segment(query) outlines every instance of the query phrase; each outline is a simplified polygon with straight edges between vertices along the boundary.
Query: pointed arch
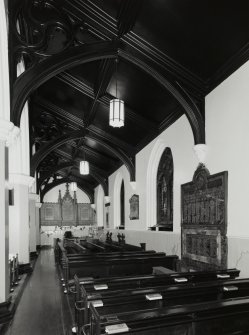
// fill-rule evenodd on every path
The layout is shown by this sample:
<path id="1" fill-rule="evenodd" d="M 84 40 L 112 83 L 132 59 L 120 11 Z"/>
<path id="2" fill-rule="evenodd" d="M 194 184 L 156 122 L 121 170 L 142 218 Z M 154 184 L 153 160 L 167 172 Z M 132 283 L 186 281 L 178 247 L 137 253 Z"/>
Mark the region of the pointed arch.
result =
<path id="1" fill-rule="evenodd" d="M 120 216 L 121 211 L 120 200 L 120 196 L 121 186 L 124 179 L 121 173 L 119 172 L 118 172 L 115 178 L 114 184 L 113 201 L 113 210 L 114 228 L 120 226 L 121 224 L 121 214 Z"/>
<path id="2" fill-rule="evenodd" d="M 125 228 L 125 191 L 124 180 L 122 180 L 120 191 L 120 227 Z"/>
<path id="3" fill-rule="evenodd" d="M 62 184 L 69 182 L 67 178 L 63 178 L 55 181 L 50 184 L 49 184 L 42 190 L 40 195 L 41 199 L 41 202 L 43 202 L 43 199 L 46 193 L 56 186 Z M 78 183 L 78 188 L 82 190 L 88 196 L 90 200 L 90 203 L 93 203 L 94 201 L 94 196 L 92 190 L 86 185 L 82 185 Z"/>
<path id="4" fill-rule="evenodd" d="M 120 57 L 133 64 L 153 78 L 175 98 L 183 108 L 192 128 L 195 144 L 205 144 L 205 121 L 203 116 L 196 104 L 186 91 L 179 83 L 170 81 L 156 70 L 150 66 L 145 62 L 124 50 L 119 42 L 115 41 L 116 42 L 105 41 L 73 48 L 59 54 L 53 56 L 39 63 L 34 67 L 32 67 L 19 76 L 14 84 L 11 113 L 11 119 L 15 125 L 19 126 L 22 109 L 30 94 L 41 85 L 59 73 L 75 66 L 97 60 L 111 58 L 116 58 L 118 54 Z"/>
<path id="5" fill-rule="evenodd" d="M 157 225 L 159 228 L 159 230 L 168 231 L 173 231 L 173 183 L 174 167 L 172 153 L 170 148 L 166 147 L 163 152 L 160 159 L 157 174 L 156 193 L 157 191 Z"/>
<path id="6" fill-rule="evenodd" d="M 50 177 L 51 177 L 57 172 L 61 170 L 65 169 L 69 167 L 74 167 L 74 166 L 78 167 L 77 163 L 72 161 L 70 162 L 66 162 L 56 166 L 52 168 L 46 173 L 41 177 L 38 180 L 38 184 L 37 189 L 39 190 L 42 185 L 45 181 L 47 179 Z M 109 181 L 104 177 L 99 175 L 93 167 L 91 165 L 91 175 L 102 187 L 104 191 L 104 195 L 108 196 L 108 185 L 107 181 Z"/>
<path id="7" fill-rule="evenodd" d="M 166 141 L 162 139 L 158 139 L 155 144 L 151 152 L 149 160 L 147 169 L 146 182 L 146 197 L 147 195 L 146 204 L 146 218 L 147 228 L 157 225 L 157 192 L 156 188 L 157 182 L 157 173 L 160 160 L 163 153 L 167 146 Z"/>
<path id="8" fill-rule="evenodd" d="M 71 140 L 78 139 L 84 137 L 94 140 L 100 144 L 103 147 L 109 151 L 122 161 L 122 162 L 126 167 L 130 174 L 130 180 L 135 182 L 135 165 L 127 154 L 122 150 L 118 148 L 113 144 L 110 144 L 90 134 L 86 130 L 86 132 L 76 130 L 69 134 L 65 134 L 47 143 L 32 156 L 30 166 L 31 164 L 30 172 L 30 176 L 34 176 L 36 170 L 41 161 L 50 153 L 57 148 Z"/>

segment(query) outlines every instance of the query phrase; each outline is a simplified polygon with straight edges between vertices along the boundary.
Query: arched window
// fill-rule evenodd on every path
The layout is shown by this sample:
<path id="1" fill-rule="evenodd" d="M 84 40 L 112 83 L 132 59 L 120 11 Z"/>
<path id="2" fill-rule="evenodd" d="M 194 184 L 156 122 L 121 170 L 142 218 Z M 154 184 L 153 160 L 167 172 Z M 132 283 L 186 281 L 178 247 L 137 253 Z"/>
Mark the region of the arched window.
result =
<path id="1" fill-rule="evenodd" d="M 124 230 L 125 224 L 125 195 L 124 184 L 124 180 L 122 180 L 122 182 L 120 190 L 120 226 L 121 230 L 123 228 Z"/>
<path id="2" fill-rule="evenodd" d="M 163 153 L 160 160 L 157 173 L 157 226 L 159 230 L 168 231 L 173 231 L 173 160 L 172 153 L 170 148 L 166 148 Z"/>

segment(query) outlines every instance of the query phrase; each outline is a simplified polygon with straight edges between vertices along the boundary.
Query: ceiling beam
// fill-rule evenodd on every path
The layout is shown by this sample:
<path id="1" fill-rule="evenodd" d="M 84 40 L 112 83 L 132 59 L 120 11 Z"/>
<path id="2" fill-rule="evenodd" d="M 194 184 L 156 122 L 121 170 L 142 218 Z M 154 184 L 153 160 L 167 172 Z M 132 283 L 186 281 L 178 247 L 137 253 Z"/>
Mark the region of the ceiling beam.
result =
<path id="1" fill-rule="evenodd" d="M 65 70 L 79 65 L 85 63 L 91 62 L 91 61 L 117 57 L 118 41 L 107 42 L 105 41 L 76 47 L 67 49 L 67 50 L 49 57 L 34 66 L 29 68 L 14 81 L 13 94 L 11 101 L 11 120 L 15 125 L 19 127 L 22 110 L 24 105 L 31 93 L 48 80 Z"/>
<path id="2" fill-rule="evenodd" d="M 83 120 L 75 116 L 61 108 L 57 106 L 52 103 L 40 98 L 36 98 L 35 103 L 39 106 L 46 109 L 46 110 L 54 115 L 58 116 L 62 118 L 71 124 L 75 131 L 76 130 L 85 129 Z M 88 129 L 89 133 L 91 133 L 97 135 L 103 139 L 104 140 L 112 143 L 116 143 L 120 148 L 128 152 L 135 152 L 134 147 L 116 137 L 97 127 L 93 125 L 89 125 L 87 129 Z"/>
<path id="3" fill-rule="evenodd" d="M 48 171 L 42 176 L 38 179 L 38 189 L 40 189 L 40 188 L 47 178 L 52 177 L 52 176 L 59 171 L 71 167 L 78 167 L 77 161 L 73 162 L 66 162 L 54 167 Z M 107 180 L 109 179 L 104 178 L 97 173 L 94 169 L 92 165 L 91 166 L 91 171 L 90 175 L 102 186 L 104 193 L 107 197 L 108 193 L 108 187 Z M 71 174 L 71 176 L 76 176 L 73 174 Z"/>
<path id="4" fill-rule="evenodd" d="M 85 145 L 84 147 L 79 147 L 78 149 L 78 153 L 83 155 L 81 156 L 83 157 L 84 152 L 91 157 L 96 158 L 102 161 L 104 160 L 110 162 L 110 165 L 115 166 L 117 162 L 112 156 L 101 153 L 99 151 L 91 149 L 90 147 Z M 74 141 L 69 141 L 67 144 L 71 145 L 74 148 L 76 148 L 76 143 L 75 145 Z M 76 156 L 75 158 L 77 158 Z"/>
<path id="5" fill-rule="evenodd" d="M 87 125 L 90 125 L 93 121 L 95 117 L 97 110 L 99 102 L 99 98 L 100 98 L 105 94 L 110 81 L 113 74 L 113 60 L 111 59 L 106 59 L 101 61 L 100 66 L 98 73 L 98 75 L 94 85 L 94 99 L 91 106 L 90 110 L 88 114 L 87 122 Z"/>
<path id="6" fill-rule="evenodd" d="M 153 78 L 176 99 L 183 108 L 192 128 L 195 144 L 205 144 L 205 122 L 203 117 L 193 100 L 178 82 L 172 82 L 142 60 L 121 48 L 121 46 L 117 50 L 117 44 L 97 43 L 93 44 L 85 45 L 82 47 L 76 47 L 50 57 L 25 71 L 21 76 L 19 76 L 14 85 L 14 93 L 12 98 L 11 121 L 13 121 L 16 126 L 20 126 L 20 120 L 22 111 L 24 104 L 31 93 L 42 84 L 60 72 L 75 66 L 95 60 L 99 60 L 107 58 L 117 58 L 117 53 L 122 58 L 139 68 Z M 133 168 L 129 167 L 128 169 L 132 175 Z"/>
<path id="7" fill-rule="evenodd" d="M 132 30 L 136 22 L 136 20 L 139 14 L 144 1 L 145 0 L 128 0 L 124 1 L 121 1 L 119 9 L 117 18 L 118 24 L 117 23 L 118 29 L 118 36 L 121 37 L 126 34 Z"/>
<path id="8" fill-rule="evenodd" d="M 69 134 L 65 134 L 43 145 L 31 158 L 30 171 L 31 176 L 34 176 L 36 170 L 41 161 L 53 151 L 58 148 L 62 145 L 72 140 L 78 139 L 84 137 L 91 139 L 97 142 L 101 146 L 122 161 L 122 162 L 127 168 L 130 174 L 130 180 L 135 182 L 135 160 L 134 156 L 130 157 L 124 152 L 113 144 L 107 143 L 95 136 L 91 134 L 87 134 L 87 130 L 85 133 L 81 131 L 74 131 Z"/>
<path id="9" fill-rule="evenodd" d="M 99 96 L 96 100 L 95 98 L 94 91 L 91 87 L 74 76 L 68 73 L 67 71 L 56 76 L 56 78 L 77 90 L 85 95 L 86 95 L 94 100 L 94 106 L 96 106 L 96 102 L 98 102 L 102 104 L 109 112 L 110 100 L 114 97 L 108 96 Z M 126 117 L 128 118 L 139 126 L 147 130 L 148 131 L 149 130 L 156 131 L 157 129 L 157 124 L 136 113 L 129 108 L 126 108 Z M 89 121 L 88 124 L 89 126 Z"/>
<path id="10" fill-rule="evenodd" d="M 104 170 L 99 167 L 90 161 L 90 167 L 91 167 L 104 179 L 108 179 L 108 173 Z M 63 150 L 57 149 L 54 151 L 63 161 L 68 162 L 68 159 L 70 162 L 70 155 L 66 153 Z M 76 158 L 75 161 L 79 163 L 81 160 L 80 158 Z M 80 164 L 76 165 L 79 166 L 79 165 Z"/>
<path id="11" fill-rule="evenodd" d="M 41 190 L 41 202 L 43 202 L 43 199 L 46 193 L 56 186 L 69 182 L 67 178 L 60 178 L 62 179 L 57 179 L 55 180 L 51 183 L 47 184 L 43 190 Z M 94 193 L 93 189 L 89 188 L 86 184 L 79 183 L 77 182 L 78 188 L 85 192 L 89 198 L 91 203 L 94 203 Z M 71 182 L 76 181 L 72 177 L 70 180 Z"/>
<path id="12" fill-rule="evenodd" d="M 94 91 L 95 99 L 96 99 L 100 98 L 106 94 L 106 90 L 113 75 L 114 69 L 114 60 L 112 59 L 104 59 L 106 60 L 101 60 L 98 72 L 98 75 L 95 81 L 94 86 Z"/>
<path id="13" fill-rule="evenodd" d="M 158 70 L 161 74 L 163 70 L 165 77 L 170 76 L 180 81 L 185 85 L 188 85 L 191 89 L 191 91 L 196 92 L 196 96 L 203 96 L 206 94 L 207 86 L 206 82 L 201 78 L 174 60 L 165 53 L 160 50 L 153 45 L 131 31 L 121 37 L 121 41 L 124 41 L 131 50 L 132 53 L 137 54 L 137 57 L 145 56 L 147 62 L 152 62 L 151 67 L 159 67 Z M 96 29 L 99 33 L 101 32 L 105 34 L 105 39 L 111 39 L 113 40 L 119 36 L 118 24 L 118 20 L 104 13 L 104 11 L 100 7 L 90 0 L 86 1 L 77 1 L 73 3 L 71 0 L 65 0 L 65 9 L 75 20 L 81 22 L 83 16 L 85 22 Z M 121 1 L 121 3 L 127 3 L 129 0 Z M 130 0 L 129 2 L 134 2 L 137 0 Z M 79 16 L 76 14 L 78 13 L 82 14 Z"/>

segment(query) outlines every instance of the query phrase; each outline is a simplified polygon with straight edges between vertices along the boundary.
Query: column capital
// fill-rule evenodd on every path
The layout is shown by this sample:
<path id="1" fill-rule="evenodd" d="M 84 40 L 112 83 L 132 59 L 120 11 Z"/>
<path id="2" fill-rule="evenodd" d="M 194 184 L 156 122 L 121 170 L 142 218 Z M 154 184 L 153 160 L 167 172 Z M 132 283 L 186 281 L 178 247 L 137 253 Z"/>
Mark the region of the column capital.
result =
<path id="1" fill-rule="evenodd" d="M 36 200 L 34 201 L 39 202 L 40 198 L 39 194 L 33 193 L 29 193 L 29 199 L 32 200 Z"/>
<path id="2" fill-rule="evenodd" d="M 8 146 L 12 144 L 18 136 L 20 132 L 20 129 L 13 124 L 12 122 L 2 119 L 0 119 L 0 140 L 6 142 L 7 147 Z"/>
<path id="3" fill-rule="evenodd" d="M 104 199 L 105 204 L 106 203 L 110 203 L 111 199 L 111 197 L 109 196 L 105 196 Z"/>
<path id="4" fill-rule="evenodd" d="M 131 181 L 130 183 L 131 187 L 133 190 L 134 192 L 136 190 L 136 186 L 137 186 L 135 181 Z"/>
<path id="5" fill-rule="evenodd" d="M 9 178 L 9 183 L 13 185 L 14 184 L 27 185 L 25 186 L 31 187 L 33 183 L 35 180 L 35 178 L 27 175 L 21 174 L 10 173 Z"/>
<path id="6" fill-rule="evenodd" d="M 36 201 L 36 206 L 37 208 L 41 208 L 42 204 L 43 203 L 37 202 Z"/>
<path id="7" fill-rule="evenodd" d="M 193 149 L 195 153 L 199 163 L 203 163 L 204 164 L 206 160 L 208 149 L 207 145 L 205 144 L 198 144 L 194 146 Z"/>

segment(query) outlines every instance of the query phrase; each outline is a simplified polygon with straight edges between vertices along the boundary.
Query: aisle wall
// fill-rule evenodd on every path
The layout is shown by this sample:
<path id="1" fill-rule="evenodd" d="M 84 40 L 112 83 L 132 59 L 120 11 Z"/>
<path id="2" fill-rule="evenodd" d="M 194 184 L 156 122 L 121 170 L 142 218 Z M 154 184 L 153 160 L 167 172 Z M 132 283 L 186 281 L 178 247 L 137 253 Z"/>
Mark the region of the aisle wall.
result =
<path id="1" fill-rule="evenodd" d="M 136 186 L 130 183 L 128 170 L 123 166 L 109 177 L 109 193 L 110 197 L 109 218 L 109 230 L 115 229 L 116 216 L 115 207 L 119 200 L 118 193 L 115 187 L 120 185 L 120 179 L 124 178 L 125 186 L 125 233 L 127 242 L 135 244 L 146 242 L 148 248 L 180 255 L 180 224 L 181 220 L 180 185 L 191 180 L 198 163 L 193 150 L 194 143 L 191 129 L 186 116 L 182 117 L 136 155 Z M 223 171 L 228 171 L 228 267 L 239 267 L 242 276 L 249 276 L 249 269 L 247 265 L 249 260 L 249 211 L 247 211 L 249 178 L 248 170 L 249 162 L 248 148 L 249 138 L 249 62 L 247 62 L 206 97 L 206 135 L 208 151 L 206 164 L 211 174 Z M 174 162 L 174 232 L 148 232 L 146 228 L 154 222 L 149 222 L 148 195 L 148 167 L 153 150 L 162 144 L 171 148 Z M 129 200 L 133 194 L 139 194 L 139 220 L 129 220 L 130 209 Z"/>

